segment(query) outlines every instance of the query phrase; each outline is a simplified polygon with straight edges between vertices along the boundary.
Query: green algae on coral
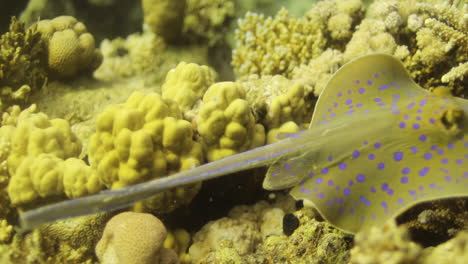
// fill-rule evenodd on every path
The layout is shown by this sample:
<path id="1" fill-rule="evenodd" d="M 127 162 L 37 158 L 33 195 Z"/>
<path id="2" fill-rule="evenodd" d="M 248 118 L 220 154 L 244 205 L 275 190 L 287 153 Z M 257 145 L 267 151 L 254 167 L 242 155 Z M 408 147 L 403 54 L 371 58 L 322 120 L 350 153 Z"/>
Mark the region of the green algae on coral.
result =
<path id="1" fill-rule="evenodd" d="M 292 194 L 296 199 L 303 199 L 314 204 L 324 217 L 334 225 L 349 232 L 355 232 L 382 224 L 410 206 L 422 201 L 454 196 L 466 196 L 468 173 L 462 165 L 468 148 L 468 104 L 466 100 L 451 97 L 446 93 L 436 92 L 431 94 L 413 82 L 400 62 L 392 56 L 381 54 L 374 54 L 355 59 L 347 64 L 333 76 L 324 90 L 316 107 L 310 130 L 297 134 L 277 143 L 258 148 L 164 178 L 71 201 L 64 202 L 30 211 L 21 215 L 22 227 L 28 229 L 42 223 L 62 218 L 120 208 L 170 188 L 273 163 L 264 183 L 265 189 L 281 189 L 293 187 Z"/>

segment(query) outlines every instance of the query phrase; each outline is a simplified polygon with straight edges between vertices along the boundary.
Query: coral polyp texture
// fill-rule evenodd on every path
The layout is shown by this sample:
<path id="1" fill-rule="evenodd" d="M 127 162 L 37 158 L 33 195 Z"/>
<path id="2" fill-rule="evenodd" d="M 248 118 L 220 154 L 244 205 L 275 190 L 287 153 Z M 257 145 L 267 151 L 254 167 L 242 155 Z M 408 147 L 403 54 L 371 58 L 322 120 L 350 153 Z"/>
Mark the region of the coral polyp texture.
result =
<path id="1" fill-rule="evenodd" d="M 174 100 L 182 111 L 187 111 L 193 108 L 194 104 L 201 99 L 203 95 L 210 85 L 214 83 L 216 76 L 216 72 L 208 66 L 200 65 L 192 63 L 181 62 L 173 69 L 168 72 L 164 83 L 161 88 L 161 94 L 164 99 Z"/>
<path id="2" fill-rule="evenodd" d="M 10 112 L 4 114 L 0 131 L 0 136 L 8 142 L 10 146 L 7 161 L 7 167 L 9 176 L 8 193 L 12 203 L 19 206 L 65 197 L 75 198 L 100 191 L 103 187 L 96 175 L 86 163 L 77 158 L 81 150 L 81 144 L 70 128 L 68 122 L 62 119 L 49 119 L 47 115 L 37 111 L 36 106 L 32 106 L 20 112 L 19 107 L 13 107 Z"/>
<path id="3" fill-rule="evenodd" d="M 237 46 L 233 53 L 232 64 L 237 74 L 240 75 L 256 74 L 265 75 L 280 74 L 289 75 L 295 66 L 306 63 L 311 59 L 319 55 L 325 46 L 326 41 L 324 36 L 318 25 L 311 23 L 306 18 L 296 19 L 290 15 L 286 9 L 281 9 L 274 18 L 266 18 L 262 15 L 255 14 L 250 12 L 246 14 L 245 18 L 239 21 L 236 33 Z"/>
<path id="4" fill-rule="evenodd" d="M 70 78 L 85 73 L 89 73 L 95 70 L 102 62 L 102 55 L 98 49 L 96 49 L 94 37 L 88 32 L 86 26 L 71 16 L 62 16 L 49 20 L 42 20 L 36 23 L 38 32 L 41 32 L 41 39 L 45 42 L 48 51 L 47 56 L 48 68 L 50 73 L 53 77 L 61 79 L 66 78 Z"/>
<path id="5" fill-rule="evenodd" d="M 10 26 L 9 31 L 0 37 L 0 87 L 1 91 L 0 100 L 0 109 L 4 110 L 9 106 L 20 103 L 25 104 L 29 95 L 33 92 L 41 88 L 45 83 L 47 78 L 46 65 L 47 65 L 46 48 L 41 38 L 41 34 L 35 26 L 25 30 L 24 23 L 18 22 L 13 16 Z"/>
<path id="6" fill-rule="evenodd" d="M 163 247 L 164 240 L 166 239 L 167 233 L 166 229 L 161 221 L 153 215 L 149 214 L 129 212 L 125 212 L 115 216 L 109 220 L 105 227 L 102 237 L 96 245 L 96 254 L 102 264 L 177 264 L 177 255 L 172 249 L 168 249 Z"/>
<path id="7" fill-rule="evenodd" d="M 203 102 L 197 120 L 198 131 L 207 147 L 207 157 L 208 161 L 213 161 L 263 145 L 265 141 L 265 131 L 263 126 L 257 123 L 247 100 L 245 99 L 246 95 L 244 88 L 240 84 L 233 82 L 219 82 L 209 87 L 203 97 Z"/>
<path id="8" fill-rule="evenodd" d="M 109 105 L 97 118 L 96 125 L 96 133 L 90 137 L 89 154 L 89 160 L 92 168 L 96 169 L 99 180 L 109 188 L 115 189 L 161 177 L 180 171 L 189 169 L 202 164 L 204 160 L 201 145 L 192 138 L 194 132 L 191 123 L 182 119 L 182 114 L 176 103 L 170 100 L 165 100 L 157 93 L 146 94 L 135 91 L 124 104 Z M 200 184 L 193 185 L 176 188 L 168 192 L 159 194 L 144 203 L 150 208 L 156 208 L 169 211 L 181 205 L 190 202 L 199 189 Z"/>
<path id="9" fill-rule="evenodd" d="M 290 77 L 294 68 L 302 64 L 306 64 L 312 59 L 318 56 L 329 46 L 342 47 L 351 36 L 354 28 L 363 16 L 363 9 L 361 1 L 357 0 L 343 1 L 328 0 L 319 2 L 301 18 L 295 18 L 284 8 L 279 11 L 274 18 L 270 17 L 266 19 L 264 15 L 248 12 L 243 19 L 239 20 L 236 32 L 236 47 L 233 53 L 232 64 L 238 76 L 244 76 L 249 74 L 270 75 L 279 74 Z"/>

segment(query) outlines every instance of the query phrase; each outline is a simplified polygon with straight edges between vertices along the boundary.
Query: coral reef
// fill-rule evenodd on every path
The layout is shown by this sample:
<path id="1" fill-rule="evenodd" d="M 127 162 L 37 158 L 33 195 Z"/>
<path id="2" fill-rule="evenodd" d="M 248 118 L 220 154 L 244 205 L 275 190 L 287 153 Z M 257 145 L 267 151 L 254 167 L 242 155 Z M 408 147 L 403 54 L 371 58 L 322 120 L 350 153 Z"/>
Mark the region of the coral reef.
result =
<path id="1" fill-rule="evenodd" d="M 262 15 L 248 12 L 244 19 L 240 20 L 236 34 L 237 47 L 233 52 L 232 64 L 238 76 L 244 76 L 250 74 L 269 75 L 280 74 L 290 78 L 295 67 L 307 63 L 318 56 L 328 47 L 342 47 L 351 36 L 355 25 L 359 22 L 363 14 L 362 2 L 358 0 L 344 1 L 327 0 L 318 3 L 300 19 L 292 17 L 286 9 L 281 9 L 274 18 L 266 18 Z"/>
<path id="2" fill-rule="evenodd" d="M 189 253 L 195 263 L 275 263 L 279 262 L 292 263 L 345 263 L 349 257 L 348 251 L 349 245 L 346 235 L 331 228 L 328 224 L 319 222 L 312 218 L 314 214 L 309 209 L 304 209 L 293 214 L 300 220 L 300 225 L 291 236 L 284 235 L 282 231 L 282 219 L 286 212 L 292 212 L 292 201 L 280 195 L 275 204 L 270 205 L 263 200 L 252 206 L 238 206 L 231 210 L 228 216 L 211 222 L 204 226 L 194 237 L 194 242 L 190 248 Z"/>
<path id="3" fill-rule="evenodd" d="M 26 29 L 23 23 L 19 22 L 13 17 L 11 21 L 9 32 L 3 34 L 0 38 L 0 87 L 1 91 L 0 102 L 0 109 L 3 110 L 14 104 L 25 104 L 30 94 L 39 89 L 44 85 L 47 79 L 46 65 L 47 65 L 46 49 L 36 26 Z"/>
<path id="4" fill-rule="evenodd" d="M 193 108 L 195 103 L 201 99 L 203 95 L 210 85 L 214 83 L 216 76 L 216 72 L 207 66 L 202 66 L 192 63 L 180 62 L 176 68 L 171 70 L 167 73 L 165 81 L 161 88 L 161 94 L 164 100 L 172 100 L 176 102 L 181 110 L 185 112 Z"/>
<path id="5" fill-rule="evenodd" d="M 248 12 L 244 18 L 238 22 L 238 28 L 236 32 L 237 48 L 233 51 L 232 64 L 237 74 L 241 76 L 252 74 L 268 75 L 281 74 L 289 76 L 293 69 L 301 64 L 305 64 L 311 59 L 319 55 L 323 50 L 326 44 L 326 40 L 318 25 L 311 23 L 304 18 L 300 19 L 296 19 L 291 16 L 286 9 L 281 9 L 274 18 L 266 18 L 262 15 Z"/>
<path id="6" fill-rule="evenodd" d="M 165 50 L 166 46 L 161 38 L 147 30 L 142 33 L 135 33 L 130 35 L 126 38 L 117 38 L 112 40 L 106 39 L 103 40 L 100 45 L 100 49 L 103 55 L 103 62 L 99 68 L 94 73 L 95 77 L 102 80 L 112 80 L 118 77 L 126 78 L 144 73 L 153 73 L 157 71 L 158 63 L 161 59 L 161 55 Z"/>
<path id="7" fill-rule="evenodd" d="M 185 12 L 184 23 L 182 31 L 185 39 L 192 43 L 203 42 L 207 42 L 210 47 L 221 42 L 225 37 L 229 23 L 234 18 L 235 10 L 235 4 L 233 0 L 187 0 L 187 4 Z"/>
<path id="8" fill-rule="evenodd" d="M 98 68 L 102 61 L 102 55 L 100 51 L 95 48 L 95 41 L 93 36 L 87 32 L 86 26 L 71 16 L 62 16 L 49 20 L 42 20 L 37 23 L 37 30 L 41 33 L 41 37 L 45 44 L 48 50 L 47 55 L 48 68 L 50 75 L 56 78 L 63 79 L 74 77 L 80 74 L 91 72 Z"/>
<path id="9" fill-rule="evenodd" d="M 157 218 L 151 214 L 147 214 L 130 212 L 124 212 L 115 216 L 108 221 L 105 227 L 104 232 L 96 247 L 96 255 L 103 264 L 109 263 L 118 264 L 174 264 L 178 263 L 177 256 L 173 250 L 162 247 L 166 238 L 167 232 L 162 222 Z"/>
<path id="10" fill-rule="evenodd" d="M 81 144 L 71 130 L 68 122 L 62 119 L 49 119 L 47 115 L 41 112 L 37 112 L 36 105 L 32 106 L 20 112 L 19 106 L 12 107 L 9 113 L 4 114 L 2 120 L 2 127 L 0 127 L 0 136 L 9 141 L 11 145 L 7 161 L 10 178 L 8 188 L 8 193 L 12 203 L 18 205 L 36 203 L 44 198 L 50 198 L 59 197 L 65 194 L 70 198 L 74 198 L 99 191 L 102 187 L 98 179 L 88 166 L 81 160 L 75 159 L 81 151 Z"/>
<path id="11" fill-rule="evenodd" d="M 203 104 L 201 105 L 199 114 L 196 119 L 198 131 L 207 147 L 206 154 L 208 161 L 213 161 L 263 145 L 265 141 L 265 133 L 264 128 L 261 124 L 257 124 L 251 109 L 245 97 L 245 92 L 243 88 L 240 84 L 232 82 L 219 82 L 209 87 L 203 97 Z"/>
<path id="12" fill-rule="evenodd" d="M 401 59 L 413 78 L 423 87 L 436 87 L 442 85 L 450 87 L 457 94 L 467 93 L 462 87 L 466 87 L 466 69 L 465 65 L 467 58 L 468 50 L 468 29 L 466 21 L 466 6 L 452 4 L 448 1 L 431 1 L 435 3 L 420 1 L 387 1 L 377 0 L 369 6 L 367 15 L 360 25 L 347 45 L 344 54 L 344 60 L 348 61 L 355 57 L 373 52 L 382 52 L 392 54 Z"/>
<path id="13" fill-rule="evenodd" d="M 203 162 L 203 155 L 201 145 L 193 140 L 193 129 L 190 123 L 182 119 L 182 115 L 177 105 L 174 101 L 162 99 L 160 95 L 155 93 L 147 94 L 135 91 L 124 104 L 109 105 L 98 117 L 96 123 L 96 133 L 90 137 L 89 154 L 89 161 L 92 167 L 97 170 L 98 179 L 109 188 L 113 189 L 138 183 L 197 166 Z M 163 211 L 170 211 L 181 205 L 189 203 L 199 189 L 200 183 L 176 188 L 172 190 L 158 194 L 144 204 L 150 208 L 157 209 Z"/>
<path id="14" fill-rule="evenodd" d="M 396 226 L 395 222 L 392 221 L 382 228 L 372 228 L 368 233 L 358 233 L 354 238 L 355 245 L 351 250 L 351 255 L 350 264 L 369 263 L 385 263 L 392 264 L 415 263 L 422 254 L 422 248 L 411 240 L 406 228 Z"/>
<path id="15" fill-rule="evenodd" d="M 144 13 L 144 18 L 145 22 L 151 29 L 154 33 L 160 36 L 168 43 L 173 43 L 179 41 L 181 36 L 184 23 L 184 15 L 187 0 L 143 0 L 142 5 Z"/>
<path id="16" fill-rule="evenodd" d="M 161 177 L 282 139 L 307 127 L 316 101 L 331 76 L 345 63 L 359 56 L 375 52 L 392 54 L 400 59 L 418 84 L 428 89 L 447 85 L 455 95 L 467 98 L 468 50 L 467 4 L 463 1 L 429 0 L 362 1 L 358 0 L 280 1 L 285 8 L 279 9 L 279 1 L 207 0 L 142 0 L 92 0 L 82 1 L 30 0 L 20 19 L 30 28 L 12 18 L 9 31 L 0 37 L 0 109 L 3 113 L 0 130 L 0 263 L 7 263 L 214 263 L 389 263 L 456 263 L 466 263 L 468 247 L 466 199 L 417 206 L 416 211 L 399 217 L 399 228 L 393 223 L 358 234 L 353 238 L 318 220 L 319 216 L 309 209 L 295 210 L 293 201 L 278 193 L 276 199 L 249 206 L 237 206 L 224 217 L 208 223 L 201 228 L 190 222 L 197 209 L 188 207 L 202 184 L 184 186 L 166 191 L 135 205 L 133 211 L 161 214 L 169 219 L 184 216 L 171 224 L 166 238 L 166 231 L 161 221 L 149 214 L 123 213 L 109 221 L 113 214 L 102 214 L 65 220 L 43 226 L 23 237 L 15 232 L 18 211 L 63 199 L 85 196 L 107 188 L 118 188 Z M 226 180 L 217 185 L 204 184 L 209 197 L 228 208 L 226 200 L 243 198 L 259 190 L 242 177 L 236 177 L 236 183 Z M 231 62 L 231 47 L 225 46 L 234 31 L 229 22 L 238 20 Z M 233 66 L 237 78 L 222 73 Z M 228 189 L 235 189 L 235 197 L 224 197 Z M 96 79 L 75 77 L 92 74 Z M 145 24 L 140 33 L 143 11 Z M 52 19 L 37 22 L 39 17 Z"/>

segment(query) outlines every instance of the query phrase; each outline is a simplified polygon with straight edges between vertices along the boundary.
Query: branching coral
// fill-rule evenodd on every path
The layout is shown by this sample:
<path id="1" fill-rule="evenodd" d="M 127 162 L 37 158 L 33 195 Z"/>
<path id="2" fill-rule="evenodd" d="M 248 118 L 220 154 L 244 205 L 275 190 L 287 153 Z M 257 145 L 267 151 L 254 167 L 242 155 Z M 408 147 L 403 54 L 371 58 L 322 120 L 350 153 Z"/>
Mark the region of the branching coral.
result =
<path id="1" fill-rule="evenodd" d="M 102 55 L 99 50 L 95 48 L 95 41 L 93 36 L 87 32 L 86 26 L 71 16 L 62 16 L 49 20 L 41 20 L 36 24 L 39 32 L 41 32 L 41 38 L 46 44 L 48 51 L 48 68 L 53 77 L 60 78 L 70 78 L 83 73 L 88 73 L 93 71 L 102 63 Z"/>
<path id="2" fill-rule="evenodd" d="M 254 116 L 245 97 L 245 92 L 243 87 L 237 83 L 231 82 L 221 82 L 210 86 L 203 97 L 203 102 L 197 120 L 198 130 L 204 141 L 207 146 L 207 159 L 210 161 L 218 160 L 228 156 L 254 148 L 263 145 L 265 141 L 265 133 L 262 125 L 257 124 Z"/>
<path id="3" fill-rule="evenodd" d="M 310 122 L 310 112 L 312 105 L 306 99 L 311 93 L 306 91 L 302 81 L 298 81 L 290 80 L 280 75 L 270 76 L 263 76 L 259 78 L 253 75 L 241 82 L 242 86 L 246 89 L 247 99 L 254 110 L 258 114 L 259 122 L 263 124 L 267 131 L 267 143 L 272 143 L 278 140 L 278 133 L 286 132 L 291 133 L 299 131 L 304 124 Z"/>
<path id="4" fill-rule="evenodd" d="M 291 16 L 286 9 L 280 10 L 274 19 L 251 13 L 247 13 L 244 19 L 240 20 L 236 34 L 237 46 L 233 53 L 232 65 L 238 75 L 243 76 L 250 74 L 268 75 L 281 74 L 289 78 L 294 68 L 302 64 L 306 64 L 311 60 L 320 55 L 327 46 L 339 48 L 343 48 L 346 42 L 351 36 L 355 26 L 363 16 L 363 8 L 360 0 L 344 1 L 327 0 L 317 3 L 303 18 L 297 19 Z"/>
<path id="5" fill-rule="evenodd" d="M 467 5 L 460 6 L 452 5 L 448 2 L 435 0 L 430 2 L 418 1 L 386 1 L 378 0 L 370 5 L 367 16 L 361 23 L 348 44 L 344 53 L 344 60 L 347 61 L 358 56 L 374 52 L 382 52 L 392 54 L 403 60 L 404 64 L 409 71 L 411 76 L 421 85 L 427 87 L 436 87 L 443 84 L 453 89 L 456 94 L 461 94 L 466 86 L 466 77 L 467 71 L 465 66 L 468 52 L 468 24 L 465 16 Z"/>
<path id="6" fill-rule="evenodd" d="M 262 15 L 248 12 L 244 19 L 239 20 L 239 24 L 236 33 L 237 46 L 233 53 L 232 65 L 238 75 L 258 74 L 263 75 L 283 74 L 287 76 L 290 74 L 294 67 L 307 62 L 321 53 L 326 43 L 325 39 L 319 25 L 311 23 L 306 18 L 296 19 L 291 16 L 286 9 L 281 9 L 274 18 L 266 18 Z"/>
<path id="7" fill-rule="evenodd" d="M 7 107 L 16 103 L 25 103 L 30 93 L 39 89 L 45 84 L 47 78 L 46 67 L 47 62 L 46 53 L 47 51 L 41 38 L 41 34 L 37 31 L 37 27 L 34 26 L 26 30 L 23 23 L 19 22 L 13 16 L 10 26 L 10 31 L 2 35 L 0 39 L 0 87 L 1 91 L 0 102 L 0 109 L 6 109 Z"/>
<path id="8" fill-rule="evenodd" d="M 97 118 L 97 132 L 90 138 L 89 151 L 89 160 L 92 167 L 97 170 L 97 174 L 101 182 L 113 189 L 138 183 L 197 166 L 203 162 L 203 156 L 201 145 L 193 140 L 193 127 L 188 121 L 182 120 L 182 114 L 174 101 L 162 99 L 160 95 L 155 93 L 147 94 L 135 92 L 122 104 L 108 106 Z M 144 202 L 145 206 L 169 211 L 181 205 L 190 202 L 199 189 L 199 184 L 176 188 L 156 195 L 151 199 Z"/>

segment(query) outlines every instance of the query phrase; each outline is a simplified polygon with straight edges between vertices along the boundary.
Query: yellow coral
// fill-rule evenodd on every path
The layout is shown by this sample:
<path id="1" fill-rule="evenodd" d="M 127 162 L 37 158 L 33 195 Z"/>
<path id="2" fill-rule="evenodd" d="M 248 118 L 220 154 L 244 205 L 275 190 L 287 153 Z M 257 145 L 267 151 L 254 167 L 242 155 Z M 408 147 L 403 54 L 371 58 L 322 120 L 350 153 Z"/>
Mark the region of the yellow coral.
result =
<path id="1" fill-rule="evenodd" d="M 159 61 L 161 60 L 161 55 L 165 49 L 165 44 L 161 37 L 158 36 L 152 32 L 146 30 L 142 33 L 136 33 L 129 35 L 126 39 L 118 38 L 111 40 L 106 39 L 101 42 L 100 49 L 103 55 L 103 62 L 99 68 L 94 72 L 94 76 L 99 79 L 108 80 L 113 80 L 117 77 L 121 77 L 128 78 L 142 73 L 157 72 L 160 67 Z"/>
<path id="2" fill-rule="evenodd" d="M 19 113 L 19 107 L 14 107 L 10 115 L 4 115 L 2 123 L 4 124 L 0 129 L 0 136 L 7 138 L 11 141 L 11 152 L 8 158 L 8 167 L 10 175 L 14 175 L 18 166 L 26 156 L 36 156 L 42 153 L 49 153 L 54 155 L 59 158 L 64 159 L 71 157 L 75 157 L 79 155 L 81 150 L 81 144 L 75 135 L 71 131 L 69 123 L 62 119 L 49 119 L 47 115 L 41 112 L 37 112 L 36 105 L 32 106 Z"/>
<path id="3" fill-rule="evenodd" d="M 153 32 L 164 38 L 165 41 L 170 42 L 175 42 L 179 40 L 181 35 L 183 25 L 185 8 L 186 6 L 186 0 L 143 0 L 142 4 L 144 15 L 145 24 L 149 25 Z"/>
<path id="4" fill-rule="evenodd" d="M 42 38 L 46 44 L 48 49 L 48 67 L 51 74 L 58 78 L 68 78 L 73 77 L 81 73 L 91 72 L 97 68 L 102 62 L 102 55 L 99 50 L 95 48 L 95 42 L 94 38 L 87 30 L 84 24 L 77 21 L 74 17 L 68 16 L 61 16 L 51 20 L 42 20 L 37 23 L 37 30 L 42 33 Z"/>
<path id="5" fill-rule="evenodd" d="M 265 125 L 267 131 L 267 143 L 271 143 L 277 141 L 276 137 L 279 132 L 296 132 L 296 129 L 291 130 L 291 125 L 287 125 L 288 129 L 277 130 L 287 122 L 294 122 L 296 127 L 303 127 L 303 124 L 308 123 L 311 117 L 310 114 L 313 106 L 308 102 L 307 98 L 311 95 L 312 91 L 306 91 L 305 87 L 301 80 L 296 81 L 290 80 L 280 75 L 274 76 L 265 76 L 259 77 L 253 76 L 241 82 L 247 93 L 247 99 L 252 107 L 259 115 L 260 122 Z"/>
<path id="6" fill-rule="evenodd" d="M 163 176 L 200 165 L 203 161 L 203 156 L 201 145 L 193 140 L 193 130 L 191 125 L 188 121 L 182 120 L 182 114 L 174 101 L 162 99 L 160 95 L 155 93 L 145 94 L 135 91 L 124 104 L 110 105 L 98 116 L 96 124 L 97 130 L 90 140 L 89 151 L 89 160 L 92 167 L 96 169 L 98 178 L 108 187 L 113 189 L 138 183 L 151 179 Z M 171 210 L 180 205 L 190 202 L 199 189 L 200 184 L 196 184 L 177 188 L 157 195 L 153 198 L 144 202 L 144 208 L 167 210 Z"/>
<path id="7" fill-rule="evenodd" d="M 183 31 L 184 37 L 193 42 L 208 42 L 208 45 L 212 46 L 220 42 L 224 37 L 229 25 L 230 20 L 234 18 L 235 12 L 234 1 L 230 0 L 212 0 L 208 1 L 204 0 L 187 0 L 186 13 L 184 19 Z"/>
<path id="8" fill-rule="evenodd" d="M 212 69 L 207 66 L 203 66 L 193 63 L 180 62 L 177 67 L 168 72 L 164 83 L 161 88 L 162 96 L 165 100 L 172 100 L 177 102 L 182 111 L 186 111 L 192 108 L 195 103 L 201 98 L 210 85 L 214 83 L 217 74 Z"/>
<path id="9" fill-rule="evenodd" d="M 177 255 L 170 249 L 163 248 L 163 245 L 167 232 L 162 222 L 157 218 L 150 214 L 146 214 L 130 212 L 125 212 L 115 216 L 107 223 L 102 237 L 96 246 L 96 253 L 101 263 L 124 264 L 164 264 L 175 263 L 177 260 Z"/>
<path id="10" fill-rule="evenodd" d="M 9 146 L 7 162 L 8 171 L 3 173 L 10 177 L 8 187 L 8 194 L 13 204 L 22 205 L 38 202 L 53 198 L 66 196 L 74 198 L 100 191 L 102 187 L 95 174 L 83 161 L 75 158 L 80 154 L 81 144 L 71 130 L 68 122 L 62 119 L 49 119 L 47 115 L 36 110 L 36 106 L 34 105 L 21 112 L 18 106 L 12 107 L 9 113 L 4 113 L 0 130 L 0 136 Z"/>
<path id="11" fill-rule="evenodd" d="M 264 127 L 258 123 L 257 125 L 248 102 L 245 99 L 245 92 L 243 87 L 236 83 L 232 82 L 221 82 L 210 86 L 203 97 L 203 101 L 197 121 L 198 125 L 198 130 L 208 148 L 207 158 L 210 162 L 216 160 L 263 145 L 265 140 Z"/>
<path id="12" fill-rule="evenodd" d="M 287 10 L 282 8 L 274 18 L 266 18 L 262 15 L 258 15 L 254 13 L 247 13 L 244 19 L 239 20 L 238 27 L 236 34 L 237 46 L 233 53 L 232 64 L 237 74 L 242 76 L 250 74 L 270 75 L 277 74 L 283 74 L 288 77 L 293 69 L 300 64 L 305 64 L 311 59 L 319 55 L 323 50 L 327 41 L 320 30 L 321 25 L 312 23 L 304 18 L 296 19 L 289 14 Z"/>

